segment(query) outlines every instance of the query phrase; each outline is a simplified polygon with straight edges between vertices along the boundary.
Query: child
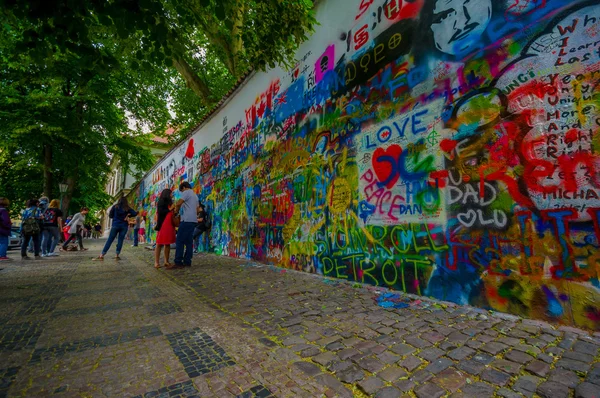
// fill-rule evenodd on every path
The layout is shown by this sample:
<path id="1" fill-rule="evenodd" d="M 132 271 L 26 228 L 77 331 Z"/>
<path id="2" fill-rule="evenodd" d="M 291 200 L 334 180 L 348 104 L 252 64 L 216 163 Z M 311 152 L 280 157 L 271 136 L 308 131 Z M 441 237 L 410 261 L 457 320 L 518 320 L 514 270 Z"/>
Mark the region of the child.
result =
<path id="1" fill-rule="evenodd" d="M 139 234 L 139 240 L 143 243 L 145 243 L 145 228 L 146 224 L 145 217 L 143 217 L 140 223 L 140 227 L 138 232 Z"/>
<path id="2" fill-rule="evenodd" d="M 12 224 L 10 218 L 8 210 L 10 203 L 8 199 L 0 196 L 0 261 L 4 261 L 9 260 L 7 253 Z"/>

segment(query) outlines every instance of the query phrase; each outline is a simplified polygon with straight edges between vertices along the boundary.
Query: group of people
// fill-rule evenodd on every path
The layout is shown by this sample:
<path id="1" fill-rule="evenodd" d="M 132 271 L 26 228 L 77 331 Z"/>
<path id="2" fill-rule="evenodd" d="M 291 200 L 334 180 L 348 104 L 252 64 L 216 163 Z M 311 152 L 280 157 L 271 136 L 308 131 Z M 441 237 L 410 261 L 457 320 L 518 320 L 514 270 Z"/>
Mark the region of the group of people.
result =
<path id="1" fill-rule="evenodd" d="M 204 205 L 200 203 L 189 182 L 183 182 L 179 187 L 180 199 L 174 203 L 173 192 L 169 189 L 164 189 L 160 194 L 157 205 L 157 217 L 155 229 L 157 233 L 155 251 L 155 268 L 161 268 L 160 260 L 161 252 L 164 252 L 164 266 L 168 269 L 176 269 L 191 265 L 194 251 L 199 251 L 202 234 L 207 240 L 212 224 Z M 115 259 L 119 260 L 125 238 L 129 228 L 129 219 L 135 217 L 134 230 L 134 246 L 138 245 L 138 236 L 145 239 L 145 218 L 140 216 L 135 210 L 130 207 L 127 200 L 124 196 L 109 212 L 109 218 L 113 219 L 112 225 L 108 239 L 101 253 L 96 259 L 102 261 L 117 238 L 116 255 Z M 176 245 L 174 263 L 170 263 L 170 251 L 172 243 Z"/>
<path id="2" fill-rule="evenodd" d="M 160 260 L 161 252 L 164 248 L 164 266 L 168 269 L 176 269 L 191 266 L 192 259 L 194 251 L 198 252 L 200 248 L 200 240 L 203 234 L 207 240 L 212 226 L 211 221 L 204 204 L 200 203 L 189 182 L 184 182 L 179 185 L 180 198 L 175 204 L 173 200 L 173 192 L 169 189 L 165 189 L 161 192 L 157 205 L 157 223 L 155 229 L 157 233 L 155 253 L 155 268 L 161 268 Z M 170 247 L 175 242 L 175 253 L 174 264 L 169 263 Z"/>
<path id="3" fill-rule="evenodd" d="M 164 265 L 168 270 L 191 266 L 193 253 L 199 251 L 202 246 L 208 249 L 208 235 L 212 227 L 212 223 L 204 205 L 199 200 L 188 181 L 179 185 L 180 199 L 174 203 L 173 192 L 168 188 L 161 192 L 157 205 L 155 260 L 155 268 L 161 268 L 160 255 L 164 250 Z M 90 210 L 83 206 L 79 212 L 63 221 L 63 215 L 58 200 L 49 201 L 47 197 L 38 199 L 30 199 L 23 211 L 20 230 L 22 237 L 21 256 L 24 261 L 32 258 L 27 255 L 27 248 L 31 245 L 35 258 L 57 256 L 55 249 L 61 240 L 61 230 L 65 234 L 62 249 L 66 250 L 71 242 L 77 241 L 80 250 L 88 250 L 82 245 L 85 232 L 93 228 L 86 228 L 86 216 Z M 133 218 L 134 240 L 133 246 L 137 246 L 140 238 L 145 241 L 146 219 L 131 208 L 125 196 L 109 210 L 109 217 L 113 220 L 108 239 L 101 253 L 95 260 L 103 260 L 117 238 L 116 257 L 119 261 L 125 238 L 130 227 L 130 222 Z M 7 198 L 0 198 L 0 260 L 7 260 L 7 250 L 12 225 L 8 210 L 10 203 Z M 176 244 L 174 263 L 169 263 L 171 244 Z M 93 230 L 94 236 L 99 236 L 101 229 L 98 223 Z M 202 245 L 201 241 L 204 236 L 204 241 Z"/>
<path id="4" fill-rule="evenodd" d="M 28 246 L 34 254 L 34 258 L 58 256 L 55 250 L 61 240 L 61 232 L 64 228 L 69 232 L 65 238 L 61 249 L 65 250 L 72 241 L 77 240 L 80 250 L 86 250 L 83 246 L 82 234 L 86 216 L 89 211 L 86 207 L 82 207 L 79 213 L 63 222 L 63 213 L 60 208 L 60 202 L 56 199 L 50 200 L 44 196 L 39 199 L 31 199 L 27 201 L 26 207 L 21 214 L 20 234 L 22 238 L 21 247 L 21 259 L 26 260 L 32 259 L 28 255 Z M 6 198 L 0 198 L 0 261 L 8 260 L 7 253 L 8 245 L 12 230 L 12 223 L 9 212 L 10 201 Z"/>

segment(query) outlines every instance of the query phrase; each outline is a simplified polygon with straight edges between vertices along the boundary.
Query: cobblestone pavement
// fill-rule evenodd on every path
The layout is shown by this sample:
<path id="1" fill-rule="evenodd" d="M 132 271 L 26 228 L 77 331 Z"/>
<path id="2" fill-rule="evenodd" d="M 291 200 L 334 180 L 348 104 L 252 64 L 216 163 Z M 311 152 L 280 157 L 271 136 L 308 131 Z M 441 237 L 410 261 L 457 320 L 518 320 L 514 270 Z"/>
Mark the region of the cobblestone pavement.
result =
<path id="1" fill-rule="evenodd" d="M 600 335 L 499 314 L 403 295 L 391 295 L 388 291 L 208 254 L 196 257 L 191 268 L 170 271 L 154 269 L 150 250 L 126 248 L 121 262 L 108 258 L 103 262 L 90 261 L 99 251 L 101 242 L 96 242 L 87 253 L 70 253 L 38 261 L 1 263 L 0 281 L 0 396 L 145 397 L 369 397 L 546 397 L 600 397 Z"/>

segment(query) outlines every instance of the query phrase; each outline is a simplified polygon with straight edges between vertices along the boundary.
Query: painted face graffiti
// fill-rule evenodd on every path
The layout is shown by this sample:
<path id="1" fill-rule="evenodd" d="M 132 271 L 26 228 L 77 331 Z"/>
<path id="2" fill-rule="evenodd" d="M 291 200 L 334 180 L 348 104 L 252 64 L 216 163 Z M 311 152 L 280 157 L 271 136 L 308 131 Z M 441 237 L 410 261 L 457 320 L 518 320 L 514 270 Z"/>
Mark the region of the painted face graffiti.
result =
<path id="1" fill-rule="evenodd" d="M 430 27 L 433 34 L 435 45 L 438 50 L 448 54 L 455 55 L 466 54 L 477 42 L 487 27 L 491 19 L 492 13 L 491 0 L 475 1 L 477 0 L 435 0 L 432 22 Z"/>

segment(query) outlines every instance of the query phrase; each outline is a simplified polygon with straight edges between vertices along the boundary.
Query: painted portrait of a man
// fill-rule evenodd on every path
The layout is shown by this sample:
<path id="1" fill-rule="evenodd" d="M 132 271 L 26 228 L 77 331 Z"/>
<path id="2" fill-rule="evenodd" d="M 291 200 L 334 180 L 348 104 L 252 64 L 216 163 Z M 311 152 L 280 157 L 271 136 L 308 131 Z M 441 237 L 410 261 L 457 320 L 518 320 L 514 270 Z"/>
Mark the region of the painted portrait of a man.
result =
<path id="1" fill-rule="evenodd" d="M 479 45 L 480 38 L 486 29 L 492 17 L 492 0 L 433 0 L 428 2 L 430 6 L 431 19 L 429 28 L 433 35 L 433 39 L 436 49 L 444 53 L 451 55 L 459 55 L 466 54 Z"/>

